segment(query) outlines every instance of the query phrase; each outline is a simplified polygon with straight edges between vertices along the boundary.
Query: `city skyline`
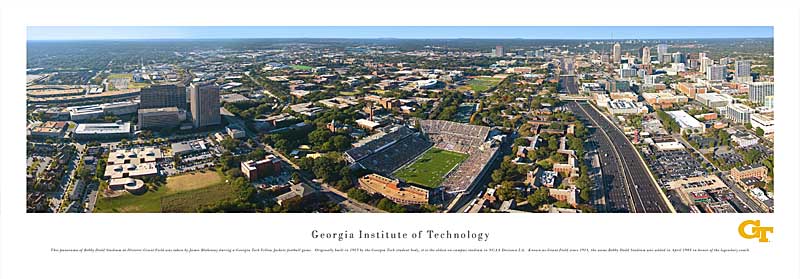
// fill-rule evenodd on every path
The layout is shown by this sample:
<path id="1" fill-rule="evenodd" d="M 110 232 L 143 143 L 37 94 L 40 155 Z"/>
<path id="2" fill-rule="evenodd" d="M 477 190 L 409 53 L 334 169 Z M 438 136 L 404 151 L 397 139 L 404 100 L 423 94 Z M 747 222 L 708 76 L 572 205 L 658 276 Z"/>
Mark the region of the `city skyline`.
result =
<path id="1" fill-rule="evenodd" d="M 92 40 L 159 40 L 182 39 L 408 39 L 505 39 L 560 40 L 656 40 L 689 39 L 773 38 L 773 28 L 769 26 L 676 26 L 660 27 L 638 26 L 495 26 L 314 26 L 151 26 L 145 27 L 123 26 L 29 26 L 27 30 L 28 34 L 28 41 L 69 41 Z"/>

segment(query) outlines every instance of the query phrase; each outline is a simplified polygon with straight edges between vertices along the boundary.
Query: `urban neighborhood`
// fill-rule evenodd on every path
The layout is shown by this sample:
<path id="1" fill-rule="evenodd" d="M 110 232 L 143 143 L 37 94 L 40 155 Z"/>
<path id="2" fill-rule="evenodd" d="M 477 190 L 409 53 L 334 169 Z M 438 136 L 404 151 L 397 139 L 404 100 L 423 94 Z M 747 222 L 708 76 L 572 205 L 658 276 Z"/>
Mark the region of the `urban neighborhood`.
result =
<path id="1" fill-rule="evenodd" d="M 247 39 L 42 41 L 27 41 L 27 212 L 72 213 L 200 212 L 323 213 L 346 212 L 365 213 L 766 213 L 774 210 L 774 62 L 772 38 L 567 40 L 503 39 Z"/>

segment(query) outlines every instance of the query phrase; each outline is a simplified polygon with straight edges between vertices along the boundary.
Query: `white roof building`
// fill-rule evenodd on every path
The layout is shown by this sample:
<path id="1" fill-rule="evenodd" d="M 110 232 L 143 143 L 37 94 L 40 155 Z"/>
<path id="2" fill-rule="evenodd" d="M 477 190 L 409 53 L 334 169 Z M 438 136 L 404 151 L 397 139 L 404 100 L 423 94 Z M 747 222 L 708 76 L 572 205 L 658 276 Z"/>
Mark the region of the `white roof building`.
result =
<path id="1" fill-rule="evenodd" d="M 705 132 L 705 125 L 684 111 L 680 110 L 678 111 L 667 111 L 666 113 L 670 115 L 679 125 L 681 129 L 681 134 L 685 131 L 688 133 L 701 133 Z"/>

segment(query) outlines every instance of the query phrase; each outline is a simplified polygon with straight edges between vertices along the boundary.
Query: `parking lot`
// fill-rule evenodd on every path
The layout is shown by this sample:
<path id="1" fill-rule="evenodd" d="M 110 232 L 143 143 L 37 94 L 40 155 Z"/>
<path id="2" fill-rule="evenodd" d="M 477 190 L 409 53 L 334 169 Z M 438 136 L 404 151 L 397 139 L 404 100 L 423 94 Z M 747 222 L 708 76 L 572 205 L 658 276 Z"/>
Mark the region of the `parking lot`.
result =
<path id="1" fill-rule="evenodd" d="M 665 185 L 669 182 L 676 180 L 690 177 L 706 175 L 705 163 L 699 158 L 692 157 L 690 153 L 685 150 L 676 150 L 672 151 L 653 151 L 651 156 L 645 156 L 651 169 L 658 178 L 660 184 Z"/>

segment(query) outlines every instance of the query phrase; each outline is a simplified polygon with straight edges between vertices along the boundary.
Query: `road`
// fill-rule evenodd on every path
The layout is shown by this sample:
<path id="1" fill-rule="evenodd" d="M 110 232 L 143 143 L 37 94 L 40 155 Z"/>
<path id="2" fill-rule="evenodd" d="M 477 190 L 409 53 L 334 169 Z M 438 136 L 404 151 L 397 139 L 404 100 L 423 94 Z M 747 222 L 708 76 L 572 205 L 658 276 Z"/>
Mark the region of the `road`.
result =
<path id="1" fill-rule="evenodd" d="M 598 212 L 608 212 L 609 210 L 606 202 L 607 192 L 605 188 L 605 183 L 603 183 L 604 179 L 602 171 L 602 164 L 600 160 L 601 154 L 598 153 L 598 147 L 596 142 L 590 141 L 586 145 L 586 154 L 584 160 L 589 168 L 588 174 L 589 174 L 593 184 L 591 191 L 590 202 Z"/>
<path id="2" fill-rule="evenodd" d="M 592 106 L 586 102 L 567 102 L 567 107 L 575 113 L 577 117 L 583 121 L 589 120 L 589 124 L 597 128 L 590 129 L 590 138 L 597 143 L 598 151 L 603 154 L 601 158 L 603 175 L 608 193 L 608 206 L 610 212 L 661 213 L 672 212 L 663 194 L 651 177 L 644 163 L 633 146 L 619 129 Z"/>
<path id="3" fill-rule="evenodd" d="M 575 75 L 561 75 L 559 78 L 559 86 L 560 88 L 559 93 L 574 94 L 578 94 L 579 92 L 577 83 L 577 79 Z"/>

